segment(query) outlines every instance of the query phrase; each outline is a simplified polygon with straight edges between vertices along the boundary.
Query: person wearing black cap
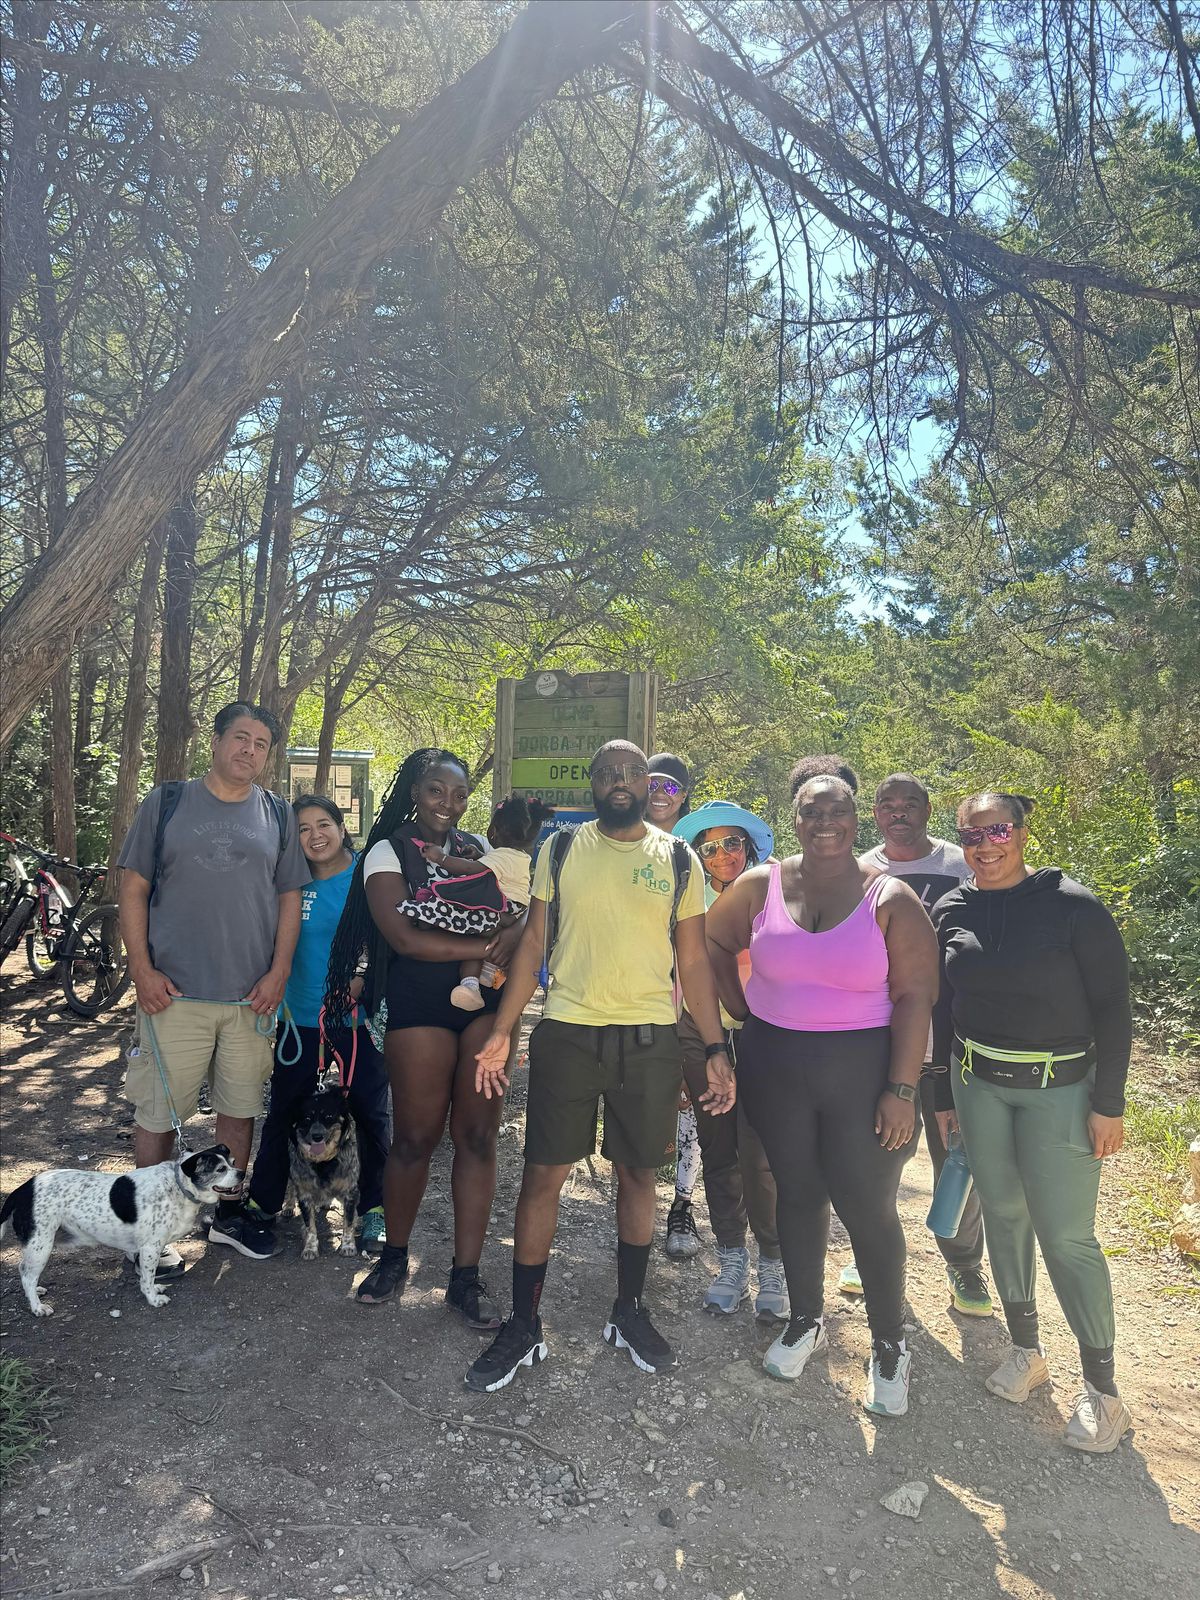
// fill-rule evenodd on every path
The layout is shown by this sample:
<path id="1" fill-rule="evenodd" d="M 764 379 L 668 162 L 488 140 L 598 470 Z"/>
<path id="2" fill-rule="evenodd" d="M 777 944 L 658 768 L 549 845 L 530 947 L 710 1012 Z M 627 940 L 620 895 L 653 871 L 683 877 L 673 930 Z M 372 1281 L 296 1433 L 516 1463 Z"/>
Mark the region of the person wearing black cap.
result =
<path id="1" fill-rule="evenodd" d="M 697 1119 L 685 1084 L 681 1089 L 681 1100 L 676 1129 L 676 1180 L 675 1195 L 668 1214 L 664 1247 L 668 1257 L 679 1260 L 692 1258 L 699 1252 L 700 1242 L 692 1207 L 694 1188 L 700 1173 L 701 1152 Z M 668 833 L 672 832 L 677 822 L 689 813 L 692 777 L 688 763 L 676 754 L 661 752 L 648 758 L 650 792 L 646 820 Z"/>

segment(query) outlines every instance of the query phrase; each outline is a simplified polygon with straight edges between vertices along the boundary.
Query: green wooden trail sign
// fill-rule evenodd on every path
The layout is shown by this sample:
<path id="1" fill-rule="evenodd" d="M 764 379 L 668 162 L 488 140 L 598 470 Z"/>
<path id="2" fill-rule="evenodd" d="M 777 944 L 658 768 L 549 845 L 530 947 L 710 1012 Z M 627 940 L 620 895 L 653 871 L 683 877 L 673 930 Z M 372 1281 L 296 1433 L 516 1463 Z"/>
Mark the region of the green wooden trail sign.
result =
<path id="1" fill-rule="evenodd" d="M 655 674 L 606 672 L 575 674 L 541 671 L 520 679 L 501 679 L 497 685 L 496 746 L 493 786 L 495 802 L 511 792 L 539 798 L 561 810 L 560 821 L 578 821 L 592 814 L 588 768 L 593 752 L 610 739 L 625 737 L 649 752 L 653 739 L 657 682 Z"/>

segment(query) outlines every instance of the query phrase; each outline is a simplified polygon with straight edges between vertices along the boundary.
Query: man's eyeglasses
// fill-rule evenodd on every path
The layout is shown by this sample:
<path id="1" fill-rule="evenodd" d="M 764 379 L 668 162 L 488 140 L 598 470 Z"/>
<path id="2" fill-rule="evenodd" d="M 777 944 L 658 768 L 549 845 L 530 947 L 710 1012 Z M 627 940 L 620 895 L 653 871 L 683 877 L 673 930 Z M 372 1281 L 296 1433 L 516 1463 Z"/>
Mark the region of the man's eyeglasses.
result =
<path id="1" fill-rule="evenodd" d="M 975 848 L 981 845 L 985 838 L 996 843 L 1010 843 L 1017 826 L 1010 822 L 1001 822 L 979 827 L 958 828 L 957 832 L 960 845 L 964 848 Z"/>
<path id="2" fill-rule="evenodd" d="M 674 779 L 655 775 L 650 778 L 649 789 L 650 794 L 661 793 L 671 798 L 677 797 L 683 790 L 683 785 Z"/>
<path id="3" fill-rule="evenodd" d="M 607 765 L 591 769 L 591 780 L 602 788 L 610 788 L 619 783 L 627 783 L 644 779 L 649 775 L 646 764 L 636 763 L 617 766 Z"/>
<path id="4" fill-rule="evenodd" d="M 719 851 L 729 854 L 744 854 L 747 846 L 745 838 L 739 835 L 731 834 L 716 840 L 708 840 L 696 846 L 697 853 L 703 861 L 713 858 Z"/>

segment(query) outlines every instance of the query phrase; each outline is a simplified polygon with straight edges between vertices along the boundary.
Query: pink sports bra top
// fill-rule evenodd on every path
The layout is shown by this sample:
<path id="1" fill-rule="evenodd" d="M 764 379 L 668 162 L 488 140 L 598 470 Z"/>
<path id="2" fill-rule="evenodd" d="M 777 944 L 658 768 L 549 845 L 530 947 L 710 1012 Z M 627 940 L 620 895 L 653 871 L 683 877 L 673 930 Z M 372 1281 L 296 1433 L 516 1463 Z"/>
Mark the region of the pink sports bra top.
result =
<path id="1" fill-rule="evenodd" d="M 867 886 L 862 902 L 839 925 L 815 934 L 798 926 L 788 911 L 782 893 L 780 864 L 772 863 L 765 906 L 752 925 L 750 948 L 752 974 L 744 989 L 751 1014 L 773 1025 L 796 1031 L 845 1031 L 889 1026 L 893 1008 L 888 985 L 889 963 L 885 941 L 876 916 L 877 901 L 889 878 L 882 874 Z"/>

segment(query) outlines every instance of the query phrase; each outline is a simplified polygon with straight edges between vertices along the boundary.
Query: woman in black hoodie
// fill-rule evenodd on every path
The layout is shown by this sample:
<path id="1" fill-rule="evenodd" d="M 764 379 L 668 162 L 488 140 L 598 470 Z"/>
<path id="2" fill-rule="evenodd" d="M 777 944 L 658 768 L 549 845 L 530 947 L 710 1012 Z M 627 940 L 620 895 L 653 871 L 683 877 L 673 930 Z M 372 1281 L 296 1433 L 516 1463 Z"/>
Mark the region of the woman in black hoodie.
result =
<path id="1" fill-rule="evenodd" d="M 933 1019 L 938 1121 L 944 1137 L 960 1128 L 982 1207 L 988 1251 L 1014 1347 L 985 1383 L 990 1392 L 1017 1403 L 1051 1376 L 1039 1341 L 1035 1289 L 1035 1237 L 1062 1309 L 1079 1343 L 1085 1384 L 1066 1429 L 1066 1444 L 1092 1453 L 1114 1450 L 1132 1422 L 1114 1382 L 1114 1310 L 1108 1267 L 1094 1230 L 1102 1158 L 1117 1153 L 1123 1141 L 1124 1088 L 1132 1040 L 1127 958 L 1117 925 L 1095 896 L 1055 867 L 1033 871 L 1024 860 L 1030 800 L 1009 794 L 981 793 L 964 800 L 958 811 L 959 840 L 975 879 L 944 895 L 932 912 L 943 961 L 941 994 Z"/>

